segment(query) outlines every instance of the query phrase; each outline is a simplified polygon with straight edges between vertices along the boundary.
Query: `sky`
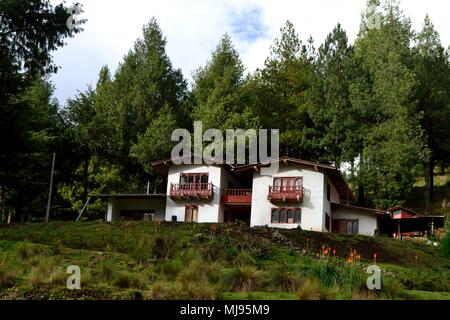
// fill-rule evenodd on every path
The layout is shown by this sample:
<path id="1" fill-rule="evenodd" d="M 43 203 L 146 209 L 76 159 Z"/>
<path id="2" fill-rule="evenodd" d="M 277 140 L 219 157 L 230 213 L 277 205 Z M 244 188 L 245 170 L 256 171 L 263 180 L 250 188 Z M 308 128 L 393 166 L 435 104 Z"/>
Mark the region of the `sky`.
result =
<path id="1" fill-rule="evenodd" d="M 83 25 L 84 31 L 65 41 L 67 45 L 53 53 L 54 61 L 60 68 L 57 74 L 53 75 L 51 79 L 55 87 L 55 96 L 63 106 L 69 98 L 73 98 L 78 91 L 84 91 L 90 85 L 95 86 L 101 66 L 107 65 L 114 72 L 125 55 L 133 46 L 135 40 L 142 36 L 142 26 L 155 16 L 167 40 L 167 52 L 175 68 L 181 68 L 185 77 L 191 82 L 193 71 L 206 63 L 222 35 L 228 33 L 240 55 L 248 73 L 262 66 L 270 51 L 270 47 L 287 20 L 292 22 L 301 39 L 305 42 L 311 35 L 317 48 L 339 21 L 347 33 L 350 41 L 353 42 L 358 32 L 362 13 L 366 6 L 366 0 L 126 0 L 78 0 L 83 6 L 84 12 L 78 17 L 89 20 Z M 450 0 L 401 0 L 400 5 L 406 16 L 411 18 L 413 29 L 417 31 L 421 29 L 425 15 L 429 15 L 446 49 L 450 44 Z M 62 0 L 51 0 L 52 4 L 59 4 Z M 73 2 L 66 1 L 65 6 L 71 6 Z"/>

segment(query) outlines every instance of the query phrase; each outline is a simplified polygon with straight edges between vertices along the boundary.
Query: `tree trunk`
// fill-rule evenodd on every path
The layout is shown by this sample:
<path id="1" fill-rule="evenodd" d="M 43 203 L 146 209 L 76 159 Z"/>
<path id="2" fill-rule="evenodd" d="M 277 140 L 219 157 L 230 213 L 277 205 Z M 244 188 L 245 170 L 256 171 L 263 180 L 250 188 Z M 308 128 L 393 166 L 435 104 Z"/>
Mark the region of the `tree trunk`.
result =
<path id="1" fill-rule="evenodd" d="M 434 199 L 434 160 L 431 156 L 425 165 L 425 199 L 428 204 L 432 202 Z"/>
<path id="2" fill-rule="evenodd" d="M 358 205 L 363 206 L 365 205 L 365 189 L 363 183 L 363 177 L 364 173 L 363 172 L 364 168 L 363 157 L 363 151 L 361 151 L 360 154 L 359 166 L 358 179 Z"/>
<path id="3" fill-rule="evenodd" d="M 358 187 L 358 205 L 363 206 L 365 206 L 365 191 L 364 187 L 360 182 L 360 185 Z"/>
<path id="4" fill-rule="evenodd" d="M 22 211 L 23 207 L 23 193 L 20 187 L 17 190 L 17 199 L 15 207 L 15 214 L 16 218 L 19 218 L 22 223 L 25 222 L 25 216 L 24 216 Z"/>

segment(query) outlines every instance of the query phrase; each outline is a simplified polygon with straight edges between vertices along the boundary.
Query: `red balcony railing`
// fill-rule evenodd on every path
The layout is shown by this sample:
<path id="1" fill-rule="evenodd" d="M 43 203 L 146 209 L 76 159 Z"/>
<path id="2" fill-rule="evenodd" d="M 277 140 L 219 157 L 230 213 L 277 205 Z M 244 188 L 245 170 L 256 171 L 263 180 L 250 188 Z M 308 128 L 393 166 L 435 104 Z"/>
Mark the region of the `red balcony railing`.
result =
<path id="1" fill-rule="evenodd" d="M 269 186 L 268 199 L 268 200 L 273 201 L 291 201 L 300 202 L 303 200 L 303 196 L 304 192 L 303 187 L 299 186 Z"/>
<path id="2" fill-rule="evenodd" d="M 209 200 L 213 198 L 213 187 L 212 183 L 193 183 L 175 184 L 171 183 L 170 192 L 170 197 L 175 200 L 180 199 L 202 199 Z"/>
<path id="3" fill-rule="evenodd" d="M 221 202 L 224 204 L 251 204 L 252 196 L 252 190 L 250 189 L 224 189 L 222 192 L 221 198 Z"/>

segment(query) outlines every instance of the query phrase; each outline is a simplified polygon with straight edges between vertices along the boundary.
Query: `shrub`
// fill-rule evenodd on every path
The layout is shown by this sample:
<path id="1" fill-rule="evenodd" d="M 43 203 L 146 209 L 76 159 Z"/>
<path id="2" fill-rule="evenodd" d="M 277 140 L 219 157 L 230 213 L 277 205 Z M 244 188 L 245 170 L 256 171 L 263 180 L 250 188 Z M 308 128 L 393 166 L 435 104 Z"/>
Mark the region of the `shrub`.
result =
<path id="1" fill-rule="evenodd" d="M 271 287 L 278 291 L 289 292 L 297 292 L 300 282 L 298 276 L 294 273 L 290 271 L 285 268 L 276 268 L 270 272 L 270 276 L 269 279 Z"/>
<path id="2" fill-rule="evenodd" d="M 169 260 L 163 261 L 155 265 L 155 271 L 158 273 L 163 274 L 170 277 L 176 277 L 180 271 L 181 271 L 184 266 L 184 265 L 180 260 L 176 259 L 173 259 Z"/>
<path id="3" fill-rule="evenodd" d="M 0 289 L 10 287 L 14 285 L 15 281 L 15 275 L 13 271 L 11 269 L 5 255 L 1 255 L 3 256 L 0 256 Z"/>
<path id="4" fill-rule="evenodd" d="M 441 245 L 444 255 L 450 257 L 450 232 L 447 232 L 446 236 L 442 239 Z"/>
<path id="5" fill-rule="evenodd" d="M 32 258 L 39 262 L 34 266 L 32 267 L 30 273 L 29 278 L 29 282 L 32 287 L 38 289 L 51 284 L 60 283 L 62 280 L 64 271 L 59 265 L 59 257 L 49 257 L 35 256 Z M 64 273 L 65 278 L 67 278 Z"/>
<path id="6" fill-rule="evenodd" d="M 131 288 L 144 289 L 145 285 L 145 283 L 142 278 L 138 276 L 128 272 L 118 272 L 116 276 L 113 281 L 113 284 L 118 287 L 124 289 Z"/>
<path id="7" fill-rule="evenodd" d="M 178 292 L 179 291 L 177 287 L 166 282 L 162 281 L 157 281 L 159 282 L 155 282 L 148 293 L 147 298 L 153 300 L 173 300 L 177 298 Z"/>
<path id="8" fill-rule="evenodd" d="M 231 290 L 235 292 L 245 292 L 254 291 L 260 287 L 262 280 L 263 272 L 255 268 L 257 267 L 244 265 L 234 269 L 231 275 Z"/>
<path id="9" fill-rule="evenodd" d="M 297 298 L 300 300 L 326 300 L 335 299 L 336 295 L 332 289 L 327 289 L 323 288 L 321 282 L 315 278 L 307 279 L 301 286 L 297 293 Z"/>
<path id="10" fill-rule="evenodd" d="M 336 284 L 338 285 L 342 285 L 343 281 L 339 267 L 335 262 L 328 259 L 322 260 L 306 259 L 304 268 L 307 276 L 312 276 L 319 280 L 326 286 L 331 286 Z"/>
<path id="11" fill-rule="evenodd" d="M 142 235 L 134 244 L 131 249 L 128 253 L 132 257 L 140 263 L 146 263 L 152 258 L 153 252 L 154 242 L 152 238 L 148 235 Z"/>
<path id="12" fill-rule="evenodd" d="M 178 275 L 178 279 L 182 284 L 187 283 L 205 280 L 206 276 L 205 271 L 205 267 L 200 260 L 195 260 L 181 270 Z"/>
<path id="13" fill-rule="evenodd" d="M 156 238 L 153 245 L 153 254 L 156 259 L 165 259 L 173 257 L 174 254 L 176 250 L 176 238 L 173 234 L 169 236 L 160 236 L 156 237 Z"/>
<path id="14" fill-rule="evenodd" d="M 107 257 L 102 258 L 100 262 L 100 273 L 99 275 L 101 279 L 105 281 L 109 281 L 113 278 L 114 270 L 114 265 L 110 257 L 105 256 Z"/>
<path id="15" fill-rule="evenodd" d="M 384 276 L 383 278 L 382 276 L 381 287 L 381 295 L 382 295 L 390 299 L 392 299 L 396 296 L 400 289 L 402 289 L 402 286 L 399 280 L 395 278 L 391 277 Z"/>
<path id="16" fill-rule="evenodd" d="M 32 256 L 33 256 L 33 251 L 31 247 L 28 243 L 24 242 L 20 242 L 17 246 L 16 251 L 18 258 L 22 260 L 25 260 Z"/>
<path id="17" fill-rule="evenodd" d="M 218 295 L 217 288 L 205 281 L 194 281 L 186 283 L 182 286 L 183 297 L 182 295 L 182 299 L 183 298 L 195 300 L 213 300 L 217 299 Z"/>

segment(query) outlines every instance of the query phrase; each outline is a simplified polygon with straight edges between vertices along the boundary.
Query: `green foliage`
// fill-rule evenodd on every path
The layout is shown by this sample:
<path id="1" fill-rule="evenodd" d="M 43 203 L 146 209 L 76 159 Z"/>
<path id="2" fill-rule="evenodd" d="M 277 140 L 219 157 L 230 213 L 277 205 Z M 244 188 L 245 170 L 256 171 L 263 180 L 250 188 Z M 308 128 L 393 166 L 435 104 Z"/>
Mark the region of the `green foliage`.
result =
<path id="1" fill-rule="evenodd" d="M 193 95 L 195 103 L 192 114 L 192 119 L 202 121 L 205 130 L 211 128 L 225 129 L 230 128 L 251 128 L 256 129 L 259 121 L 254 117 L 248 108 L 245 80 L 243 77 L 244 68 L 240 58 L 228 35 L 224 35 L 221 39 L 207 65 L 197 70 L 194 76 L 195 83 L 193 90 Z"/>
<path id="2" fill-rule="evenodd" d="M 300 300 L 330 300 L 334 298 L 332 292 L 324 288 L 318 280 L 314 278 L 310 279 L 307 279 L 301 286 L 297 293 L 297 298 Z"/>
<path id="3" fill-rule="evenodd" d="M 450 257 L 450 232 L 447 232 L 446 236 L 442 239 L 441 244 L 442 250 L 444 254 L 445 255 L 449 257 Z"/>
<path id="4" fill-rule="evenodd" d="M 288 269 L 285 265 L 281 264 L 280 265 L 271 270 L 269 274 L 269 282 L 275 291 L 286 292 L 296 292 L 298 289 L 300 284 L 300 280 L 295 271 Z"/>
<path id="5" fill-rule="evenodd" d="M 281 29 L 281 37 L 276 39 L 271 49 L 271 56 L 266 60 L 264 68 L 256 73 L 254 80 L 254 111 L 258 116 L 263 128 L 275 128 L 280 130 L 280 153 L 310 158 L 313 156 L 308 135 L 311 124 L 310 118 L 307 112 L 309 101 L 307 97 L 313 70 L 313 57 L 314 51 L 311 38 L 306 45 L 302 43 L 291 22 L 287 21 L 285 27 Z"/>
<path id="6" fill-rule="evenodd" d="M 251 265 L 244 265 L 236 267 L 230 275 L 231 291 L 238 292 L 244 292 L 257 291 L 262 283 L 263 277 L 264 275 L 262 271 Z"/>

